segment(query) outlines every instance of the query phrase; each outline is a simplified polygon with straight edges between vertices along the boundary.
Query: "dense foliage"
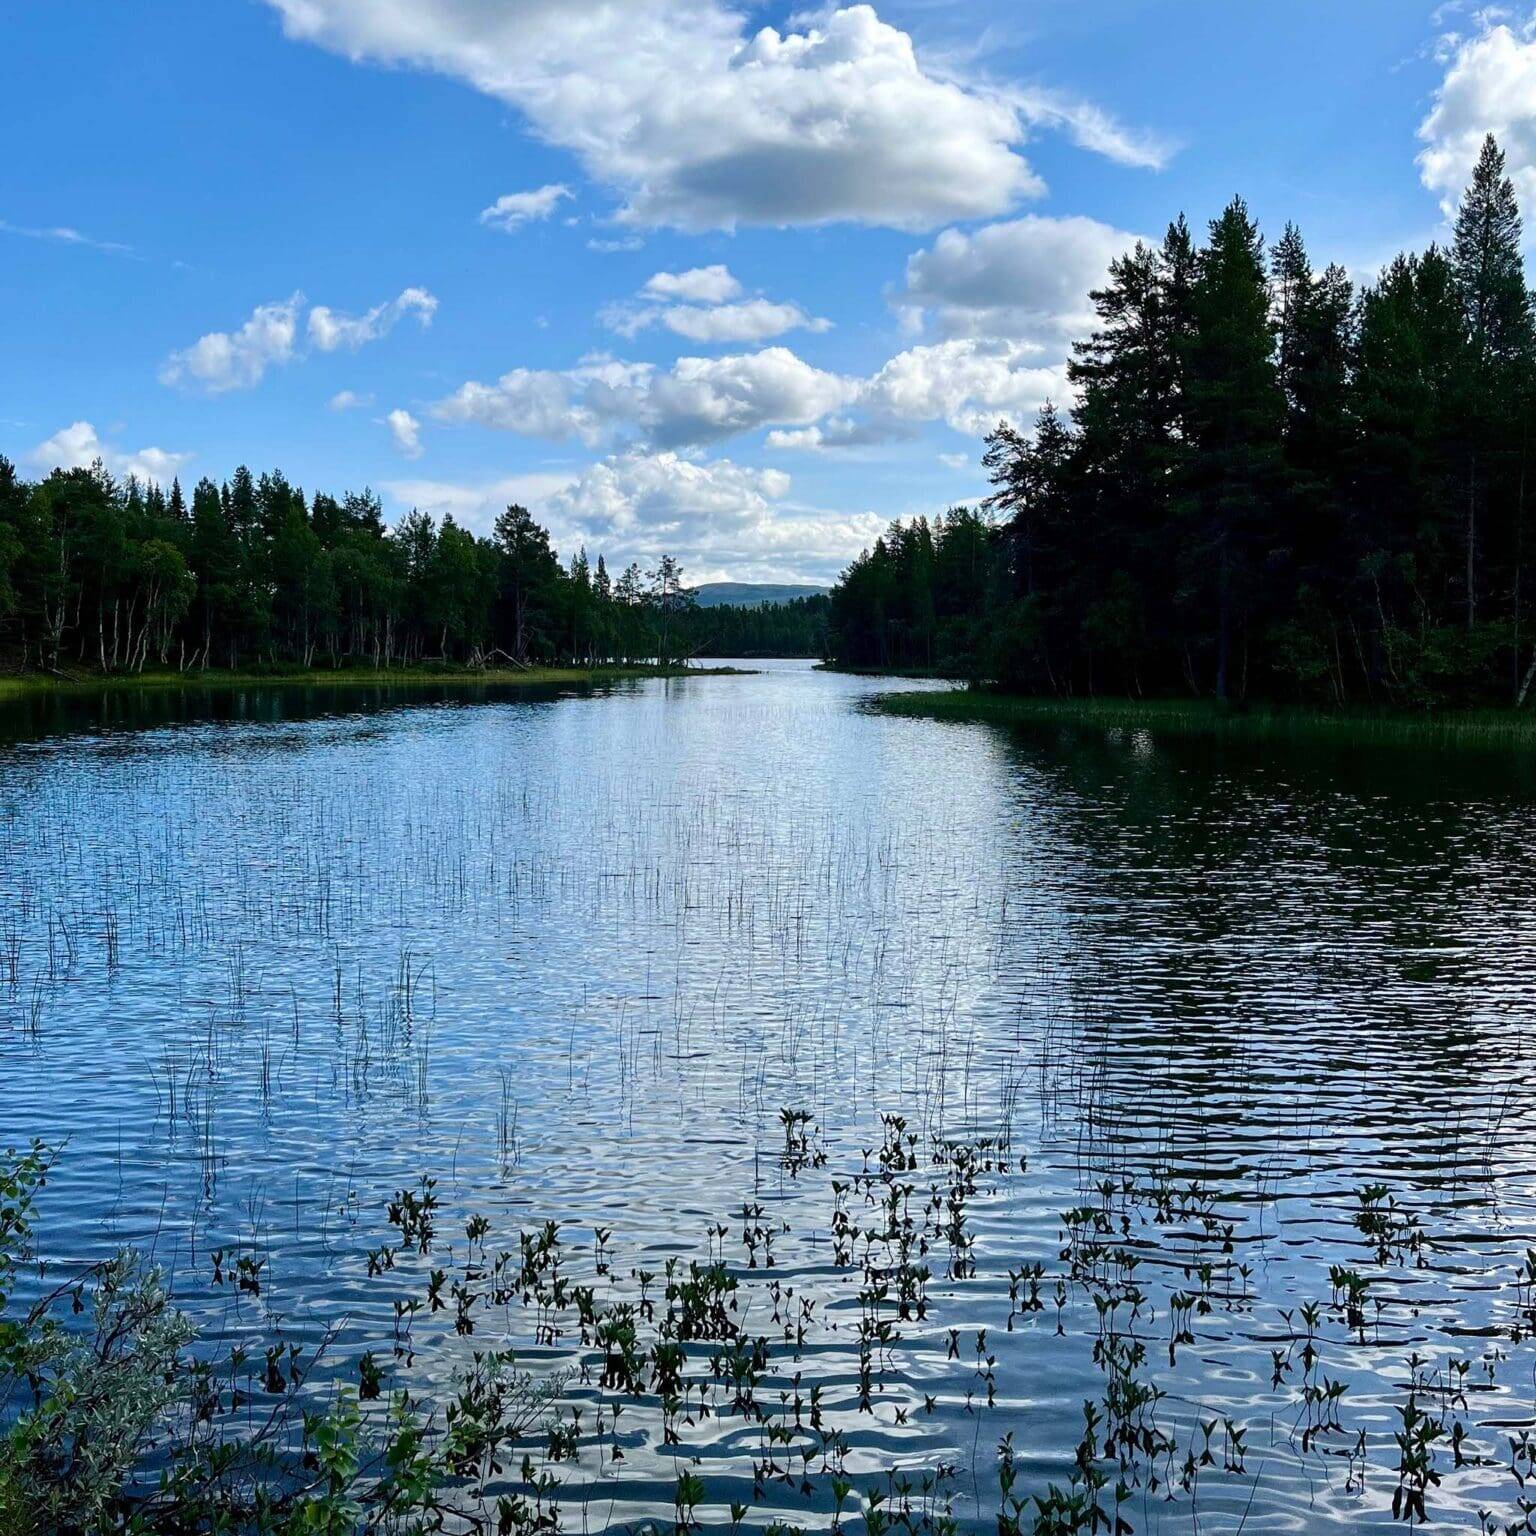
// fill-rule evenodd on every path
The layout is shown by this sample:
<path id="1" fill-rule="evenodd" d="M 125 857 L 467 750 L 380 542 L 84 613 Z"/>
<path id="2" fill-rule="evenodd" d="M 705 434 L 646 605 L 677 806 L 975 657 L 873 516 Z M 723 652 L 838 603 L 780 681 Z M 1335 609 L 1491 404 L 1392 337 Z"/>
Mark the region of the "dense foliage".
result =
<path id="1" fill-rule="evenodd" d="M 546 1502 L 555 1480 L 526 1461 L 523 1492 L 489 1492 L 516 1446 L 548 1423 L 564 1378 L 557 1373 L 541 1382 L 514 1368 L 509 1351 L 486 1348 L 454 1375 L 443 1407 L 419 1403 L 408 1391 L 384 1386 L 394 1367 L 369 1351 L 352 1363 L 343 1380 L 325 1358 L 330 1337 L 308 1349 L 277 1330 L 265 1341 L 238 1343 L 224 1356 L 199 1349 L 196 1329 L 172 1303 L 162 1272 L 135 1251 L 122 1251 L 47 1288 L 35 1245 L 36 1200 L 52 1168 L 52 1153 L 36 1144 L 29 1153 L 0 1155 L 0 1536 L 118 1532 L 130 1536 L 249 1532 L 256 1536 L 345 1536 L 358 1532 L 417 1533 L 446 1530 L 516 1536 L 558 1531 L 558 1521 Z M 392 1270 L 398 1255 L 430 1250 L 437 1200 L 428 1179 L 416 1190 L 399 1191 L 389 1213 L 400 1242 L 369 1254 L 369 1274 Z M 219 1249 L 212 1256 L 213 1282 L 259 1300 L 266 1260 Z M 16 1295 L 26 1281 L 41 1293 L 24 1303 Z M 455 1288 L 461 1315 L 476 1300 Z M 401 1305 L 407 1319 L 424 1309 L 415 1299 Z"/>
<path id="2" fill-rule="evenodd" d="M 1003 422 L 987 440 L 984 463 L 995 491 L 984 508 L 896 526 L 848 569 L 832 597 L 831 651 L 845 665 L 950 668 L 1027 691 L 1067 694 L 1155 692 L 1356 702 L 1522 701 L 1536 673 L 1536 628 L 1531 621 L 1527 492 L 1536 377 L 1536 332 L 1522 264 L 1520 215 L 1501 151 L 1490 136 L 1459 208 L 1451 247 L 1398 257 L 1361 293 L 1338 265 L 1316 272 L 1294 225 L 1269 251 L 1242 200 L 1232 201 L 1198 249 L 1182 216 L 1155 250 L 1142 244 L 1112 265 L 1107 286 L 1091 295 L 1099 324 L 1069 365 L 1078 403 L 1068 419 L 1047 404 L 1028 435 Z"/>
<path id="3" fill-rule="evenodd" d="M 681 654 L 715 657 L 822 657 L 826 650 L 829 598 L 820 595 L 773 602 L 692 607 L 678 617 L 679 632 L 686 638 Z"/>
<path id="4" fill-rule="evenodd" d="M 31 484 L 0 458 L 0 631 L 19 649 L 21 663 L 53 671 L 76 663 L 135 673 L 148 666 L 384 665 L 424 661 L 593 662 L 685 659 L 692 636 L 683 626 L 691 601 L 676 560 L 664 556 L 650 573 L 633 564 L 614 580 L 601 557 L 591 566 L 584 550 L 562 566 L 546 533 L 522 506 L 507 507 L 487 540 L 456 524 L 413 511 L 390 530 L 372 493 L 308 499 L 279 472 L 254 476 L 242 466 L 223 486 L 202 479 L 187 504 L 180 487 L 117 483 L 100 467 L 55 472 Z"/>

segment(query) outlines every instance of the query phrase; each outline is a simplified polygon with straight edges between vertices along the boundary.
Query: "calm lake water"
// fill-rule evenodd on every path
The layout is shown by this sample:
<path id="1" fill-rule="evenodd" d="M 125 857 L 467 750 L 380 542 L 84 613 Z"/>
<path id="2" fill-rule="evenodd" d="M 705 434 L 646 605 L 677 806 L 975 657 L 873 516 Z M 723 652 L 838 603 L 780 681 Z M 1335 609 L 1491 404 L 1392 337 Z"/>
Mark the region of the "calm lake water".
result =
<path id="1" fill-rule="evenodd" d="M 585 697 L 271 692 L 52 706 L 0 721 L 0 1143 L 66 1143 L 43 1205 L 45 1256 L 64 1266 L 131 1244 L 151 1247 L 214 1343 L 281 1325 L 310 1342 L 338 1323 L 337 1370 L 371 1346 L 396 1384 L 441 1385 L 470 1348 L 510 1342 L 541 1379 L 563 1373 L 578 1453 L 558 1463 L 567 1531 L 672 1519 L 677 1475 L 699 1457 L 706 1520 L 827 1525 L 835 1471 L 863 1490 L 902 1468 L 916 1504 L 995 1531 L 998 1440 L 1012 1433 L 1021 1496 L 1067 1484 L 1088 1404 L 1135 1531 L 1346 1531 L 1393 1524 L 1393 1495 L 1417 1479 L 1441 1529 L 1525 1528 L 1517 1501 L 1536 1457 L 1536 1133 L 1536 775 L 1516 757 L 1170 742 L 1121 733 L 888 720 L 865 707 L 874 683 L 771 662 L 760 675 L 644 682 Z M 454 1333 L 455 1305 L 417 1317 L 398 1356 L 395 1301 L 476 1260 L 464 1223 L 484 1214 L 490 1253 L 558 1221 L 564 1274 L 606 1303 L 657 1303 L 668 1259 L 723 1262 L 737 1283 L 735 1323 L 772 1343 L 749 1411 L 675 1414 L 610 1382 L 579 1309 L 483 1303 L 472 1337 Z M 441 1203 L 432 1251 L 370 1276 L 392 1195 L 428 1175 Z M 259 1290 L 214 1283 L 214 1252 L 259 1263 Z M 1405 1408 L 1425 1429 L 1423 1459 L 1404 1454 Z"/>

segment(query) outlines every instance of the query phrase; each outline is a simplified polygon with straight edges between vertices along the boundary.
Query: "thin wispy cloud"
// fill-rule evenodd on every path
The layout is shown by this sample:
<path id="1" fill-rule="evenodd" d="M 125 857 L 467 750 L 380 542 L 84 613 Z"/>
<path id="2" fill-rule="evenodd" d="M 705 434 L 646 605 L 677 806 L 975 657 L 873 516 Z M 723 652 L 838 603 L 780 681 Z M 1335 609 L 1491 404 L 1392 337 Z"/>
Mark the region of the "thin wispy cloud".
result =
<path id="1" fill-rule="evenodd" d="M 31 226 L 0 219 L 0 232 L 28 239 L 87 249 L 103 253 L 141 259 L 133 247 L 127 244 L 93 237 L 71 226 Z"/>

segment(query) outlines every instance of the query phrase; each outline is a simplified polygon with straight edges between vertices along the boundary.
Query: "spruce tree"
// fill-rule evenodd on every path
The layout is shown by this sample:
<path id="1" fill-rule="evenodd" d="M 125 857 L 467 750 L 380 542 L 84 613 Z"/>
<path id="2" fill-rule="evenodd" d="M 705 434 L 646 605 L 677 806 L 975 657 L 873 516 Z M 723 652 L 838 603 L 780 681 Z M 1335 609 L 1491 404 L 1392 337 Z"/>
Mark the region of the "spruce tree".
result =
<path id="1" fill-rule="evenodd" d="M 1489 483 L 1502 467 L 1491 460 L 1494 443 L 1520 408 L 1524 378 L 1532 358 L 1532 314 L 1521 254 L 1521 219 L 1512 181 L 1506 173 L 1505 158 L 1491 132 L 1485 139 L 1473 176 L 1458 208 L 1451 262 L 1465 318 L 1467 371 L 1463 381 L 1461 434 L 1464 442 L 1464 527 L 1466 627 L 1473 632 L 1477 622 L 1481 545 L 1488 535 L 1480 526 L 1480 513 L 1497 487 Z"/>
<path id="2" fill-rule="evenodd" d="M 1297 376 L 1301 366 L 1302 341 L 1312 294 L 1313 272 L 1301 233 L 1294 223 L 1287 223 L 1283 235 L 1271 251 L 1271 271 L 1273 283 L 1274 322 L 1276 332 L 1278 380 L 1288 408 L 1288 431 L 1293 424 L 1296 408 Z"/>
<path id="3" fill-rule="evenodd" d="M 1276 377 L 1262 238 L 1242 199 L 1237 197 L 1211 225 L 1209 244 L 1200 254 L 1193 298 L 1196 329 L 1192 348 L 1191 415 L 1200 461 L 1195 485 L 1201 538 L 1185 553 L 1200 564 L 1192 588 L 1213 598 L 1216 609 L 1215 692 L 1221 700 L 1233 694 L 1232 652 L 1257 593 L 1254 577 L 1270 532 L 1279 465 L 1283 401 Z"/>
<path id="4" fill-rule="evenodd" d="M 1451 263 L 1464 306 L 1472 359 L 1478 369 L 1496 368 L 1529 358 L 1532 350 L 1532 314 L 1521 252 L 1522 226 L 1513 184 L 1507 174 L 1504 155 L 1491 132 L 1485 139 L 1473 177 L 1458 207 Z"/>

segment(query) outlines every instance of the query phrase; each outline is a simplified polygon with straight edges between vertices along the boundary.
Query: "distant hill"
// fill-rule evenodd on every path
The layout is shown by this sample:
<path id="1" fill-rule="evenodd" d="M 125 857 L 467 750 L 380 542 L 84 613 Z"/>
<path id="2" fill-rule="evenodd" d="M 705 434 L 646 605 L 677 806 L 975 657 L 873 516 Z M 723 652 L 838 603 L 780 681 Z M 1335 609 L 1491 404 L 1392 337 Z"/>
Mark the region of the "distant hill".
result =
<path id="1" fill-rule="evenodd" d="M 727 606 L 756 607 L 766 604 L 787 602 L 793 599 L 826 595 L 830 588 L 814 585 L 726 582 L 702 583 L 692 590 L 698 606 L 704 608 Z"/>

